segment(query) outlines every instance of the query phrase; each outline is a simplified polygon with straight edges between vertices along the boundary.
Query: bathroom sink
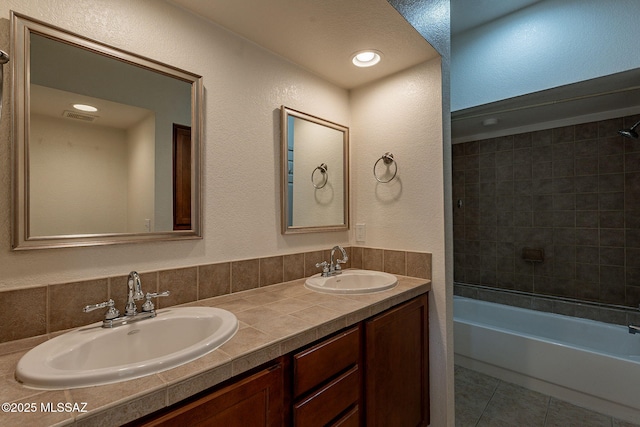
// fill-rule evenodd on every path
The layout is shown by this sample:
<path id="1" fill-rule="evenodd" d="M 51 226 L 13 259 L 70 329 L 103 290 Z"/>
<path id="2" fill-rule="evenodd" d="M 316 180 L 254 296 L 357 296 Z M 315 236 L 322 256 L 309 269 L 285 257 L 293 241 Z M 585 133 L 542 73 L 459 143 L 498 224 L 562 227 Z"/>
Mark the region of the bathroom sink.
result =
<path id="1" fill-rule="evenodd" d="M 61 335 L 39 345 L 28 352 L 18 362 L 15 379 L 27 386 L 42 389 L 64 389 L 99 385 L 132 379 L 166 370 L 194 360 L 214 350 L 233 337 L 238 328 L 238 321 L 235 315 L 225 310 L 209 307 L 177 307 L 158 311 L 156 317 L 122 325 L 111 329 L 102 328 L 102 321 Z"/>
<path id="2" fill-rule="evenodd" d="M 393 275 L 387 273 L 375 271 L 354 269 L 345 270 L 340 274 L 328 277 L 322 277 L 320 273 L 308 278 L 305 283 L 305 287 L 314 291 L 325 293 L 344 294 L 361 294 L 378 292 L 390 289 L 397 285 L 397 278 Z"/>

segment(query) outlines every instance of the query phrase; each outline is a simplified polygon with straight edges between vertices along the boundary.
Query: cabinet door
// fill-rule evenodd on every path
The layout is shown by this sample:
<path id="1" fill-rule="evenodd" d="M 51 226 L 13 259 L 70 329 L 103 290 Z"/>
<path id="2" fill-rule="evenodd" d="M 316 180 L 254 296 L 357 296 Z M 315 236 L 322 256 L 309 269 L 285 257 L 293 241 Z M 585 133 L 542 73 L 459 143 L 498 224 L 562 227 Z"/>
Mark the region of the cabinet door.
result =
<path id="1" fill-rule="evenodd" d="M 282 426 L 284 421 L 283 382 L 283 367 L 280 363 L 232 384 L 157 418 L 140 425 L 147 427 L 155 426 L 198 427 L 211 426 L 236 427 Z"/>
<path id="2" fill-rule="evenodd" d="M 428 340 L 428 320 L 427 295 L 425 294 L 397 307 L 387 311 L 378 316 L 366 321 L 366 361 L 365 365 L 366 397 L 366 426 L 426 426 L 429 422 Z"/>

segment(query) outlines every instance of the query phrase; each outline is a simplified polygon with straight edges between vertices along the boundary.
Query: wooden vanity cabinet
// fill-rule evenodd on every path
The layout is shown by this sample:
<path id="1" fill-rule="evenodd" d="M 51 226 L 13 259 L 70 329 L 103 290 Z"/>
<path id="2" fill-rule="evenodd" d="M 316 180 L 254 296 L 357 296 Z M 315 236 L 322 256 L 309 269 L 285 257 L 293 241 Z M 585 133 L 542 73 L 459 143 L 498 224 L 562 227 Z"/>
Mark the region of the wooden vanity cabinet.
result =
<path id="1" fill-rule="evenodd" d="M 297 427 L 316 426 L 361 426 L 362 390 L 362 327 L 358 325 L 322 341 L 292 356 L 292 390 L 293 402 L 292 409 L 293 425 Z"/>
<path id="2" fill-rule="evenodd" d="M 200 395 L 131 423 L 126 426 L 187 426 L 192 427 L 215 426 L 233 427 L 286 426 L 304 427 L 311 426 L 358 427 L 387 426 L 428 426 L 429 420 L 428 343 L 428 320 L 427 297 L 426 293 L 411 300 L 291 354 L 285 355 L 238 379 L 232 379 Z"/>
<path id="3" fill-rule="evenodd" d="M 367 427 L 380 426 L 425 426 L 429 425 L 428 334 L 428 304 L 427 295 L 425 294 L 365 321 L 366 354 L 365 358 L 366 422 Z"/>
<path id="4" fill-rule="evenodd" d="M 276 363 L 246 377 L 224 386 L 202 397 L 193 399 L 186 403 L 135 422 L 129 425 L 149 427 L 196 427 L 213 426 L 236 427 L 280 427 L 285 425 L 284 391 L 285 365 L 284 358 L 279 358 Z"/>

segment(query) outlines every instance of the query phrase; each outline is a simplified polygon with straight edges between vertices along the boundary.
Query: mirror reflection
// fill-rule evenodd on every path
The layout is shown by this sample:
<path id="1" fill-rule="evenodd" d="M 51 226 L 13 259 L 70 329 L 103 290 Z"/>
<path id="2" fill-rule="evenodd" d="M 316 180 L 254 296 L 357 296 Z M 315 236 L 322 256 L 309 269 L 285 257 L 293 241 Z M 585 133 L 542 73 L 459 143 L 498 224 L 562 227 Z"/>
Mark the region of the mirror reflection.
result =
<path id="1" fill-rule="evenodd" d="M 14 13 L 13 20 L 16 58 L 13 62 L 16 79 L 14 148 L 16 153 L 15 176 L 16 192 L 14 249 L 100 244 L 139 240 L 200 237 L 199 198 L 199 111 L 201 80 L 198 76 L 85 39 Z"/>
<path id="2" fill-rule="evenodd" d="M 282 188 L 283 212 L 282 225 L 283 233 L 297 233 L 348 229 L 348 128 L 283 106 L 281 110 L 282 118 L 282 147 L 283 183 Z"/>

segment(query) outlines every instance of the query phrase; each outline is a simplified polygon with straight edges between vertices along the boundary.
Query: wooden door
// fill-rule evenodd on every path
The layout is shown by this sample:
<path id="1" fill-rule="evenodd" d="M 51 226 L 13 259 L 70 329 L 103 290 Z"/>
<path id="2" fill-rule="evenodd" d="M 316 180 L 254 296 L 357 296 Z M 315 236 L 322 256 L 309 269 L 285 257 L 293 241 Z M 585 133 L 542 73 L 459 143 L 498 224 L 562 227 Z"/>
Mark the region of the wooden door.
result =
<path id="1" fill-rule="evenodd" d="M 427 298 L 426 294 L 385 312 L 366 322 L 366 353 L 365 357 L 366 423 L 368 427 L 379 426 L 383 427 L 392 426 L 427 426 L 429 422 L 428 340 L 428 319 Z"/>
<path id="2" fill-rule="evenodd" d="M 192 230 L 191 219 L 191 127 L 174 124 L 173 127 L 173 230 Z"/>
<path id="3" fill-rule="evenodd" d="M 284 422 L 284 383 L 283 362 L 260 371 L 246 378 L 231 384 L 210 394 L 176 409 L 159 417 L 134 425 L 148 427 L 246 427 L 281 427 Z"/>

